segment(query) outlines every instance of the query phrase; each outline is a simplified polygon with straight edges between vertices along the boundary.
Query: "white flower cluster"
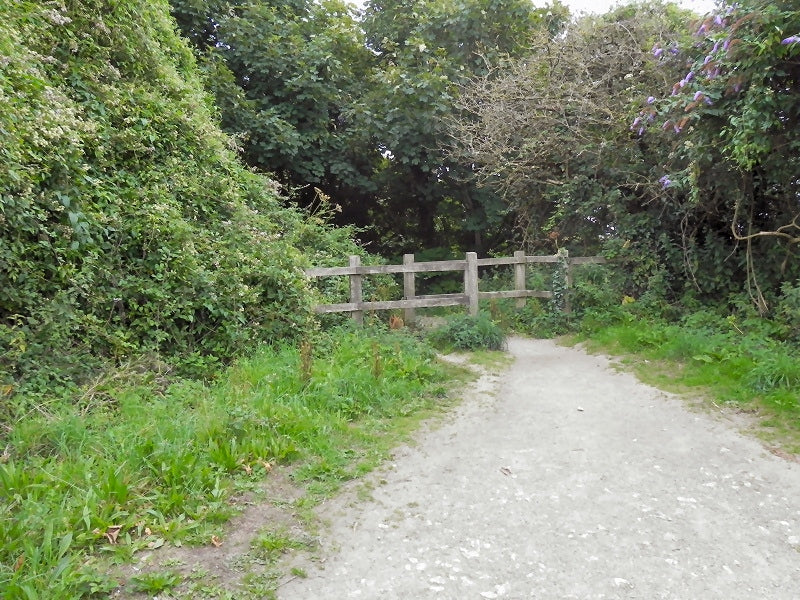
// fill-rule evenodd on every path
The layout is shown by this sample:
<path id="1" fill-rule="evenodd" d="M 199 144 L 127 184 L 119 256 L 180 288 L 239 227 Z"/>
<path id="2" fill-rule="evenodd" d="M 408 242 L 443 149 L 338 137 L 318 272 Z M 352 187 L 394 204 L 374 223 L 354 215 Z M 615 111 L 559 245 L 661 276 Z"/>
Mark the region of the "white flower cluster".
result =
<path id="1" fill-rule="evenodd" d="M 51 22 L 56 25 L 60 26 L 68 24 L 73 21 L 71 19 L 57 10 L 53 9 L 43 11 L 43 15 Z"/>

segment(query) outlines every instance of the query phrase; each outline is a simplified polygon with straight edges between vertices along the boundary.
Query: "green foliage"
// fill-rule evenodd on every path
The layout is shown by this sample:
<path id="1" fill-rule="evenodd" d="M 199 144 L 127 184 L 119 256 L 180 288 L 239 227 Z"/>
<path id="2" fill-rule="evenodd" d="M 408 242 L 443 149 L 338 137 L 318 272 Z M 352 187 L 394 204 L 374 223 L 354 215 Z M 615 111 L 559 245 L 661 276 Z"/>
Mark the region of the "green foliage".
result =
<path id="1" fill-rule="evenodd" d="M 206 92 L 191 51 L 176 34 L 165 1 L 113 4 L 84 0 L 60 6 L 14 0 L 0 6 L 1 52 L 4 63 L 0 91 L 5 108 L 0 114 L 0 152 L 5 166 L 0 176 L 0 385 L 26 390 L 48 390 L 86 377 L 89 372 L 146 353 L 161 355 L 186 372 L 201 374 L 256 343 L 300 336 L 313 325 L 310 292 L 301 269 L 310 259 L 303 253 L 313 247 L 313 258 L 355 247 L 345 237 L 313 218 L 282 208 L 274 183 L 245 169 L 238 161 L 233 144 L 215 125 L 215 108 Z"/>
<path id="2" fill-rule="evenodd" d="M 270 0 L 171 0 L 170 4 L 182 34 L 193 42 L 208 86 L 219 104 L 222 127 L 237 138 L 247 163 L 263 171 L 272 172 L 302 206 L 314 206 L 318 188 L 333 197 L 337 223 L 369 225 L 365 208 L 374 202 L 375 185 L 371 177 L 383 159 L 375 141 L 359 122 L 358 114 L 369 109 L 361 100 L 370 83 L 374 57 L 364 44 L 364 34 L 354 16 L 354 8 L 338 0 L 277 2 Z"/>
<path id="3" fill-rule="evenodd" d="M 758 393 L 769 393 L 770 391 L 787 389 L 796 391 L 800 386 L 800 366 L 795 356 L 791 356 L 783 353 L 774 353 L 770 352 L 761 356 L 759 362 L 755 365 L 746 378 L 747 387 Z"/>
<path id="4" fill-rule="evenodd" d="M 663 372 L 667 381 L 674 380 L 685 385 L 706 390 L 721 402 L 732 402 L 780 418 L 795 438 L 799 434 L 800 398 L 800 368 L 796 360 L 798 349 L 796 343 L 778 337 L 785 329 L 782 323 L 758 317 L 750 306 L 726 315 L 719 311 L 704 309 L 688 314 L 678 321 L 656 319 L 640 312 L 635 303 L 629 303 L 612 312 L 605 313 L 605 318 L 583 322 L 583 332 L 596 344 L 617 353 L 634 353 L 645 359 L 648 365 L 642 372 L 653 378 Z"/>
<path id="5" fill-rule="evenodd" d="M 402 3 L 370 2 L 357 18 L 352 8 L 339 0 L 278 2 L 271 0 L 170 0 L 181 32 L 194 43 L 207 76 L 207 83 L 218 101 L 225 130 L 238 136 L 248 163 L 278 175 L 304 206 L 314 203 L 313 184 L 331 196 L 340 210 L 336 221 L 366 227 L 359 235 L 389 254 L 397 254 L 444 239 L 447 244 L 482 246 L 490 224 L 493 242 L 506 218 L 505 207 L 492 190 L 478 188 L 470 180 L 470 167 L 446 160 L 439 147 L 448 139 L 444 122 L 454 114 L 458 85 L 477 73 L 485 73 L 508 54 L 518 54 L 527 47 L 531 29 L 547 29 L 554 33 L 567 19 L 566 7 L 557 2 L 547 9 L 536 9 L 526 0 L 418 0 Z"/>
<path id="6" fill-rule="evenodd" d="M 505 345 L 505 336 L 501 328 L 485 313 L 480 313 L 476 316 L 464 315 L 451 316 L 447 318 L 447 323 L 431 332 L 429 337 L 433 343 L 440 347 L 452 350 L 474 350 L 478 349 L 497 350 L 503 349 Z"/>
<path id="7" fill-rule="evenodd" d="M 789 282 L 784 283 L 781 290 L 782 294 L 775 311 L 776 317 L 787 327 L 787 337 L 795 342 L 800 342 L 800 279 L 793 284 Z"/>
<path id="8" fill-rule="evenodd" d="M 133 590 L 137 592 L 145 593 L 149 595 L 156 595 L 174 588 L 180 583 L 181 578 L 178 573 L 171 571 L 155 571 L 141 574 L 133 577 L 131 581 Z"/>
<path id="9" fill-rule="evenodd" d="M 285 183 L 295 186 L 324 183 L 335 177 L 343 179 L 365 176 L 351 156 L 354 141 L 347 115 L 365 79 L 371 58 L 349 8 L 342 1 L 250 2 L 191 2 L 172 0 L 173 11 L 184 34 L 194 41 L 209 67 L 207 83 L 214 92 L 222 111 L 222 126 L 229 132 L 243 135 L 244 156 L 249 164 L 278 174 Z"/>
<path id="10" fill-rule="evenodd" d="M 295 477 L 309 482 L 332 483 L 353 477 L 378 442 L 372 421 L 411 413 L 431 403 L 442 375 L 431 350 L 410 337 L 394 332 L 343 329 L 307 340 L 313 354 L 309 377 L 303 375 L 299 350 L 292 346 L 264 347 L 228 370 L 214 386 L 185 380 L 164 388 L 163 383 L 136 372 L 90 389 L 78 402 L 69 397 L 55 399 L 5 426 L 1 444 L 4 449 L 0 472 L 0 596 L 10 599 L 40 597 L 77 598 L 106 593 L 113 583 L 102 576 L 101 554 L 124 560 L 142 550 L 172 543 L 207 543 L 219 524 L 233 514 L 230 494 L 264 478 L 277 462 L 301 461 Z M 171 573 L 157 572 L 136 579 L 139 589 L 153 593 L 179 584 Z M 262 551 L 271 552 L 275 545 L 262 540 Z"/>
<path id="11" fill-rule="evenodd" d="M 798 277 L 797 172 L 800 143 L 797 133 L 800 101 L 798 58 L 800 54 L 800 13 L 795 2 L 748 1 L 722 6 L 695 25 L 692 39 L 670 46 L 656 46 L 653 50 L 663 68 L 681 67 L 681 73 L 663 89 L 650 92 L 657 98 L 643 111 L 647 141 L 671 146 L 663 180 L 667 202 L 682 215 L 686 265 L 698 288 L 717 297 L 726 293 L 726 285 L 745 289 L 762 312 L 769 311 L 785 282 Z"/>
<path id="12" fill-rule="evenodd" d="M 397 253 L 408 251 L 409 246 L 454 245 L 480 251 L 485 243 L 497 244 L 498 230 L 507 220 L 506 207 L 491 188 L 480 189 L 473 178 L 471 161 L 452 160 L 442 149 L 449 144 L 448 122 L 459 113 L 458 98 L 461 86 L 474 76 L 486 74 L 509 55 L 516 56 L 527 49 L 533 32 L 559 28 L 566 19 L 566 9 L 558 2 L 548 9 L 537 9 L 524 0 L 415 0 L 403 3 L 368 2 L 363 19 L 368 46 L 375 52 L 377 63 L 371 85 L 363 99 L 365 109 L 359 114 L 365 128 L 388 157 L 377 175 L 381 203 L 369 214 L 380 230 L 386 232 L 380 242 L 388 252 Z"/>

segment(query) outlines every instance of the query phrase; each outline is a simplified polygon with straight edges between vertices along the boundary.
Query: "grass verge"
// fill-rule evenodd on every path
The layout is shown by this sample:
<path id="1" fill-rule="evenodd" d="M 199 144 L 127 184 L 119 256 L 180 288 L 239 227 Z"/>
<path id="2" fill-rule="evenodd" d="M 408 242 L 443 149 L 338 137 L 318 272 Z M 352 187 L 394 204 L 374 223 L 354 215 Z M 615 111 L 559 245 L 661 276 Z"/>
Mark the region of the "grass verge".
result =
<path id="1" fill-rule="evenodd" d="M 710 311 L 700 311 L 685 317 L 678 322 L 669 322 L 637 316 L 631 312 L 619 311 L 613 315 L 613 321 L 602 324 L 597 320 L 586 322 L 582 332 L 573 339 L 584 342 L 590 350 L 625 356 L 624 360 L 643 381 L 670 391 L 699 393 L 714 402 L 737 411 L 756 415 L 761 425 L 757 432 L 765 441 L 793 454 L 800 454 L 800 351 L 790 340 L 785 340 L 781 328 L 767 319 L 755 318 L 738 320 L 731 316 L 724 317 Z"/>
<path id="2" fill-rule="evenodd" d="M 94 384 L 90 396 L 56 398 L 12 419 L 3 429 L 0 465 L 0 597 L 7 599 L 106 597 L 120 585 L 109 565 L 130 561 L 136 553 L 161 547 L 213 543 L 222 526 L 237 510 L 231 498 L 255 490 L 277 463 L 293 463 L 293 478 L 308 490 L 308 506 L 336 489 L 341 483 L 374 468 L 401 434 L 445 397 L 447 375 L 430 348 L 399 332 L 356 331 L 345 328 L 307 341 L 300 347 L 264 348 L 230 368 L 215 384 L 180 380 L 169 385 L 145 372 Z M 168 592 L 182 583 L 178 575 L 170 569 L 141 576 L 130 584 L 133 589 L 148 594 Z M 287 538 L 270 531 L 255 541 L 260 558 L 279 552 Z"/>

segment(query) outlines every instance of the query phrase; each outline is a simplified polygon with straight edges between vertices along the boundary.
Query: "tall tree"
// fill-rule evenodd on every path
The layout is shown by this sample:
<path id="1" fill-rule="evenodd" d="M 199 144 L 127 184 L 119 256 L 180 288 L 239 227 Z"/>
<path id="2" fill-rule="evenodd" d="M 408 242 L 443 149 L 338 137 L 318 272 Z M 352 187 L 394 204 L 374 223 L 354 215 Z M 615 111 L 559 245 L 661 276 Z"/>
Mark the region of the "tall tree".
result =
<path id="1" fill-rule="evenodd" d="M 313 198 L 313 186 L 328 187 L 333 180 L 346 180 L 356 185 L 368 187 L 375 153 L 367 152 L 364 140 L 348 120 L 348 111 L 361 94 L 372 64 L 372 58 L 350 7 L 342 0 L 274 0 L 270 1 L 216 0 L 172 0 L 173 12 L 185 36 L 193 40 L 206 66 L 208 83 L 214 92 L 221 110 L 222 124 L 227 131 L 239 135 L 245 158 L 249 164 L 263 171 L 273 172 L 288 187 L 305 187 L 307 199 Z"/>
<path id="2" fill-rule="evenodd" d="M 441 150 L 447 134 L 443 121 L 452 116 L 459 83 L 477 73 L 484 73 L 505 56 L 526 50 L 531 30 L 564 22 L 568 11 L 558 3 L 549 11 L 535 9 L 525 0 L 423 0 L 369 3 L 359 24 L 342 1 L 215 0 L 172 0 L 174 13 L 185 35 L 193 40 L 201 54 L 222 112 L 223 126 L 230 132 L 239 133 L 246 160 L 259 169 L 273 171 L 309 203 L 313 195 L 312 185 L 322 187 L 342 208 L 340 220 L 370 228 L 361 235 L 387 252 L 401 252 L 417 246 L 481 244 L 484 231 L 504 219 L 502 205 L 492 190 L 479 190 L 471 179 L 471 167 L 453 162 Z"/>
<path id="3" fill-rule="evenodd" d="M 684 28 L 689 16 L 672 6 L 659 5 L 643 12 L 636 6 L 623 7 L 601 17 L 584 17 L 571 25 L 565 35 L 539 41 L 530 54 L 503 67 L 498 73 L 474 79 L 460 98 L 464 116 L 453 125 L 454 155 L 461 162 L 474 161 L 482 181 L 498 190 L 515 213 L 518 234 L 530 250 L 551 252 L 564 245 L 577 252 L 597 252 L 605 245 L 625 246 L 625 255 L 637 258 L 631 265 L 635 283 L 641 290 L 663 261 L 680 257 L 662 223 L 679 215 L 666 215 L 651 201 L 662 193 L 656 175 L 670 149 L 648 144 L 637 137 L 639 123 L 631 130 L 632 115 L 649 89 L 661 89 L 678 73 L 653 64 L 649 51 L 653 44 L 672 39 Z"/>
<path id="4" fill-rule="evenodd" d="M 364 112 L 369 128 L 386 158 L 380 174 L 380 200 L 374 218 L 385 222 L 381 229 L 394 232 L 393 245 L 468 245 L 479 249 L 483 244 L 482 236 L 505 219 L 505 210 L 494 191 L 476 187 L 471 164 L 455 161 L 443 151 L 448 138 L 447 121 L 455 115 L 460 85 L 472 76 L 486 74 L 504 58 L 527 52 L 534 32 L 549 28 L 554 31 L 564 23 L 568 13 L 559 2 L 549 9 L 536 9 L 526 0 L 408 0 L 394 3 L 376 0 L 368 3 L 363 22 L 369 46 L 378 59 L 375 84 L 365 99 Z"/>

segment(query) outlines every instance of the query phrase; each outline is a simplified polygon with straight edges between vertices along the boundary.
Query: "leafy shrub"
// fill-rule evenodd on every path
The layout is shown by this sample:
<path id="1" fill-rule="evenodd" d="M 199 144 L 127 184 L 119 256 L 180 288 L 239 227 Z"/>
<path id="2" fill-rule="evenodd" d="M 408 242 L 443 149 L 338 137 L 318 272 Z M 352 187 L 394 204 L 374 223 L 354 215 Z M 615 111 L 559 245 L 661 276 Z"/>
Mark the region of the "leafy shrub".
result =
<path id="1" fill-rule="evenodd" d="M 576 314 L 581 315 L 586 311 L 612 308 L 620 304 L 621 299 L 624 295 L 617 282 L 614 278 L 614 268 L 603 265 L 584 265 L 578 268 L 573 269 L 574 283 L 570 293 L 570 300 L 572 309 Z"/>
<path id="2" fill-rule="evenodd" d="M 501 350 L 505 344 L 505 336 L 501 328 L 485 313 L 481 313 L 477 316 L 461 315 L 449 317 L 446 324 L 430 333 L 431 342 L 440 347 L 461 350 L 473 350 L 480 349 Z"/>
<path id="3" fill-rule="evenodd" d="M 793 283 L 785 282 L 781 290 L 782 294 L 775 310 L 776 317 L 787 329 L 788 338 L 800 343 L 800 280 Z"/>
<path id="4" fill-rule="evenodd" d="M 145 593 L 152 596 L 172 589 L 178 585 L 181 580 L 181 576 L 176 572 L 167 570 L 163 571 L 143 573 L 132 578 L 132 589 L 138 592 Z"/>
<path id="5" fill-rule="evenodd" d="M 149 352 L 163 356 L 185 373 L 203 375 L 255 344 L 300 337 L 316 325 L 310 308 L 314 299 L 301 268 L 330 255 L 346 255 L 357 250 L 348 230 L 338 232 L 316 217 L 285 208 L 273 181 L 249 171 L 239 161 L 234 144 L 216 125 L 217 116 L 189 47 L 176 33 L 166 0 L 113 3 L 85 0 L 56 4 L 12 0 L 0 4 L 0 54 L 4 60 L 0 91 L 4 108 L 0 113 L 0 156 L 4 157 L 0 178 L 0 389 L 48 393 L 55 387 L 84 379 L 92 372 Z"/>

